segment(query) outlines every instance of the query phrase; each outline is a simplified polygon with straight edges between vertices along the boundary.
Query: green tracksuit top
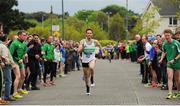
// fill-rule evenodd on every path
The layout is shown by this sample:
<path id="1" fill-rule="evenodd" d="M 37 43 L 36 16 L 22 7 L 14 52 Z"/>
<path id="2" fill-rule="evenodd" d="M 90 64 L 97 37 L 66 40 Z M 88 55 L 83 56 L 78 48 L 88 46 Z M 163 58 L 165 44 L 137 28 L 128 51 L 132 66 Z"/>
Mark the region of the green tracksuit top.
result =
<path id="1" fill-rule="evenodd" d="M 49 43 L 45 43 L 42 47 L 42 49 L 41 47 L 42 51 L 46 54 L 43 54 L 43 59 L 49 60 L 52 61 L 54 60 L 54 49 L 55 49 L 54 45 Z"/>
<path id="2" fill-rule="evenodd" d="M 17 39 L 15 40 L 11 43 L 9 50 L 10 48 L 10 52 L 13 58 L 13 59 L 16 63 L 20 60 L 23 59 L 24 61 L 25 55 L 26 54 L 28 49 L 27 44 L 23 41 L 19 39 Z"/>

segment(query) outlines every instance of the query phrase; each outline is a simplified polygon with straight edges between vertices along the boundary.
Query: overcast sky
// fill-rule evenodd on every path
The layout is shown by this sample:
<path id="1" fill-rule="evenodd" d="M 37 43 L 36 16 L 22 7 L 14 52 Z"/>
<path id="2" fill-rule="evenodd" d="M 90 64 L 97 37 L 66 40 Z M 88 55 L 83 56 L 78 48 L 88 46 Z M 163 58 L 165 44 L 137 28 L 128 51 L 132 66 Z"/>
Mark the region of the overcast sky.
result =
<path id="1" fill-rule="evenodd" d="M 122 6 L 125 6 L 126 4 L 126 0 L 64 0 L 64 10 L 67 11 L 72 15 L 78 11 L 79 10 L 85 9 L 87 10 L 91 9 L 95 10 L 99 10 L 107 6 L 108 5 L 114 4 Z M 21 11 L 26 12 L 30 12 L 28 13 L 40 11 L 50 12 L 50 7 L 52 4 L 53 8 L 53 12 L 56 13 L 61 14 L 61 0 L 18 0 L 18 6 L 15 8 L 17 8 Z M 129 0 L 129 9 L 130 9 L 137 13 L 142 13 L 146 7 L 149 1 L 150 0 Z"/>

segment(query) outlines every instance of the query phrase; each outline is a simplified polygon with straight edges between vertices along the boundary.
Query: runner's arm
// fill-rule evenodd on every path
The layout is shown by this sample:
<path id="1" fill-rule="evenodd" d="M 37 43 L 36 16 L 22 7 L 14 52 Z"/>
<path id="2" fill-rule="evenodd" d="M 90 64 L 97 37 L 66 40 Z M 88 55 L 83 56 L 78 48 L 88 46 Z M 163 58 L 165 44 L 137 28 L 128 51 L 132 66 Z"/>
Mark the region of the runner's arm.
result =
<path id="1" fill-rule="evenodd" d="M 102 47 L 98 40 L 95 40 L 96 46 L 98 46 L 101 50 L 102 48 Z"/>

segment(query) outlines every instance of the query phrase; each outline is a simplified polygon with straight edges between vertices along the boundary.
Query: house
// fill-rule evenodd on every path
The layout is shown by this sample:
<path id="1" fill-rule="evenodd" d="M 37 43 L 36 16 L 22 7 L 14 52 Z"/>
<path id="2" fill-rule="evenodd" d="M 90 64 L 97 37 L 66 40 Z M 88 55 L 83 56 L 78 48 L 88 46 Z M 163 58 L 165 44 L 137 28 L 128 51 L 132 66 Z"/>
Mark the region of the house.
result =
<path id="1" fill-rule="evenodd" d="M 178 12 L 180 12 L 180 2 L 176 3 L 173 3 L 172 0 L 150 0 L 146 8 L 145 12 L 149 11 L 154 7 L 160 8 L 159 9 L 159 11 L 156 11 L 153 18 L 158 20 L 159 21 L 159 25 L 156 29 L 155 27 L 154 33 L 157 34 L 162 34 L 165 28 L 166 29 L 170 29 L 175 32 L 175 31 L 180 25 L 180 20 L 178 20 L 177 15 Z M 144 22 L 143 23 L 144 25 Z"/>

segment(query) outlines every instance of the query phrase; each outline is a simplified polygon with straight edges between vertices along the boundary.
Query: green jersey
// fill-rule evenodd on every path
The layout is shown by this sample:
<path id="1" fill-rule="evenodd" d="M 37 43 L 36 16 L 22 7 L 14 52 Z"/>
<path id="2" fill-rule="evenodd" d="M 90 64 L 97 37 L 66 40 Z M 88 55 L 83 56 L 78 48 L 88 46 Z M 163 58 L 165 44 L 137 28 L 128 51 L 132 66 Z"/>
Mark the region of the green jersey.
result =
<path id="1" fill-rule="evenodd" d="M 43 54 L 43 57 L 44 59 L 53 61 L 54 59 L 54 49 L 55 49 L 54 45 L 49 43 L 45 43 L 42 48 L 42 51 L 46 54 Z"/>
<path id="2" fill-rule="evenodd" d="M 177 41 L 173 39 L 172 43 L 170 43 L 166 41 L 163 43 L 163 52 L 166 53 L 166 57 L 168 62 L 174 59 L 175 59 L 175 58 L 180 52 L 180 43 Z M 178 59 L 173 63 L 175 64 L 168 64 L 168 66 L 169 68 L 180 69 L 180 59 Z"/>
<path id="3" fill-rule="evenodd" d="M 129 44 L 128 44 L 125 49 L 126 51 L 126 53 L 130 53 L 130 48 Z"/>
<path id="4" fill-rule="evenodd" d="M 13 59 L 16 63 L 20 60 L 22 59 L 23 61 L 25 58 L 25 54 L 26 54 L 28 49 L 27 44 L 23 41 L 19 39 L 14 40 L 11 44 L 9 50 L 10 48 L 10 52 L 13 58 Z"/>

